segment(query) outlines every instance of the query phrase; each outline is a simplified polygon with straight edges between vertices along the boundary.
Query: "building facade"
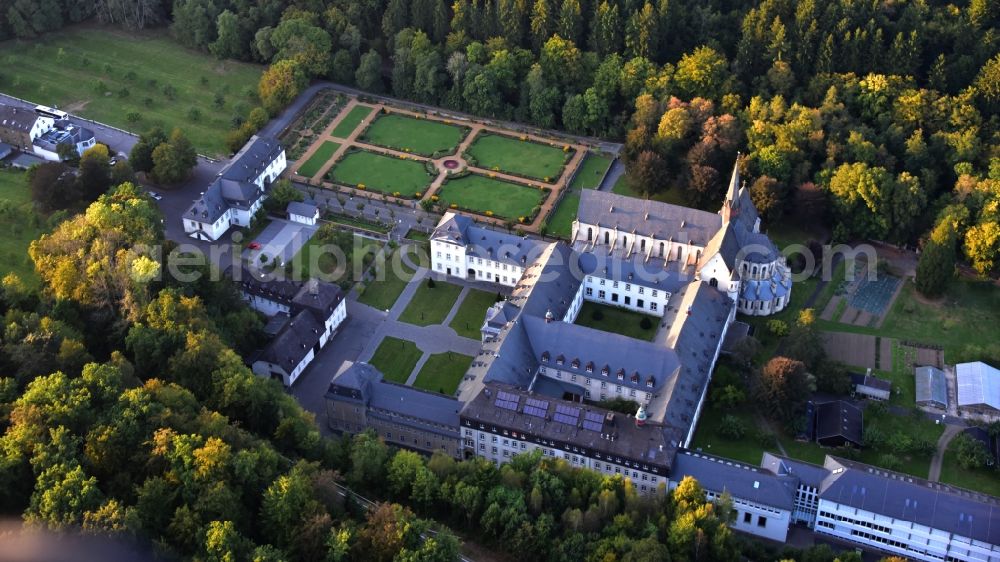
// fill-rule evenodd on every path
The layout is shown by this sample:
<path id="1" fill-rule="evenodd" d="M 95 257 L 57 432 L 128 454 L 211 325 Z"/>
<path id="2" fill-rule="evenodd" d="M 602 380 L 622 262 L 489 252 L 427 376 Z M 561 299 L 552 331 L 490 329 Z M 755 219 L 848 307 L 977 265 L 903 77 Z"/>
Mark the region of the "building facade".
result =
<path id="1" fill-rule="evenodd" d="M 271 184 L 287 166 L 285 151 L 275 139 L 253 136 L 248 142 L 233 158 L 182 217 L 185 231 L 189 236 L 202 240 L 216 240 L 232 226 L 249 227 L 254 216 L 261 207 Z"/>

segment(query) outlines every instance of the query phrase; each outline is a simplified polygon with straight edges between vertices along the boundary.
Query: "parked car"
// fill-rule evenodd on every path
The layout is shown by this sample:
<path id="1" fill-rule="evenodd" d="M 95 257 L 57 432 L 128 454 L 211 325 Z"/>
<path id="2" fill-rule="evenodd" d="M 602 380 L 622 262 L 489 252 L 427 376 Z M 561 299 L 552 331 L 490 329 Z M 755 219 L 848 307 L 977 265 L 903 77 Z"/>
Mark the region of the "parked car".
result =
<path id="1" fill-rule="evenodd" d="M 162 195 L 154 191 L 153 191 L 148 192 L 148 193 L 150 197 L 157 201 L 159 201 L 162 199 Z"/>
<path id="2" fill-rule="evenodd" d="M 253 250 L 257 250 L 261 248 L 261 244 L 255 241 L 251 242 L 248 246 L 249 249 Z"/>

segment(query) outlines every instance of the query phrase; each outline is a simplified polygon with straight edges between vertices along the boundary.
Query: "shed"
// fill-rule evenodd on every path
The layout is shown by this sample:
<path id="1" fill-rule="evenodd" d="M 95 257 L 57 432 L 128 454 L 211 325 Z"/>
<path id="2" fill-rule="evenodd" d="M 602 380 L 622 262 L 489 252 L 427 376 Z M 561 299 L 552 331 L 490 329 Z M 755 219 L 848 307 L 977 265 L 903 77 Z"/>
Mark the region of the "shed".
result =
<path id="1" fill-rule="evenodd" d="M 840 400 L 817 404 L 815 412 L 815 436 L 817 443 L 825 446 L 838 447 L 849 444 L 855 447 L 861 447 L 863 431 L 863 413 L 858 407 L 846 401 Z"/>
<path id="2" fill-rule="evenodd" d="M 891 395 L 892 383 L 888 380 L 879 378 L 870 374 L 852 373 L 851 377 L 855 395 L 856 396 L 880 401 L 889 399 Z"/>
<path id="3" fill-rule="evenodd" d="M 292 201 L 288 205 L 286 210 L 290 221 L 308 225 L 315 225 L 319 217 L 319 210 L 318 206 L 311 202 L 305 202 Z"/>

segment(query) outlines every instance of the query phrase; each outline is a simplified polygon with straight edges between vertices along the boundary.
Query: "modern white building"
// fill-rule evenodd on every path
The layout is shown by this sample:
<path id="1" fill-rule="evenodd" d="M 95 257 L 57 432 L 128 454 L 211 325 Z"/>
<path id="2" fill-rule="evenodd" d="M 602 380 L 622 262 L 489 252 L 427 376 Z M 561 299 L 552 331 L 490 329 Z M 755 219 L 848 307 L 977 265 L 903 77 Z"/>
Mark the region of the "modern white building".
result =
<path id="1" fill-rule="evenodd" d="M 253 359 L 251 367 L 255 374 L 280 380 L 285 386 L 291 386 L 319 352 L 335 334 L 347 316 L 346 301 L 339 286 L 314 279 L 302 284 L 279 280 L 272 280 L 246 269 L 231 274 L 241 295 L 251 307 L 271 318 L 265 330 L 272 338 L 265 348 Z"/>
<path id="2" fill-rule="evenodd" d="M 254 136 L 233 158 L 182 217 L 185 231 L 189 236 L 202 240 L 216 240 L 232 226 L 249 227 L 253 217 L 261 207 L 271 184 L 287 166 L 285 151 L 276 140 Z"/>
<path id="3" fill-rule="evenodd" d="M 319 219 L 320 213 L 319 208 L 314 203 L 293 201 L 288 204 L 286 211 L 288 216 L 288 220 L 298 223 L 308 225 L 315 225 Z"/>
<path id="4" fill-rule="evenodd" d="M 48 161 L 60 161 L 61 157 L 58 152 L 60 145 L 70 145 L 78 156 L 82 156 L 85 151 L 97 144 L 93 131 L 70 122 L 67 112 L 40 105 L 30 110 L 0 103 L 0 141 L 5 142 L 24 152 L 30 152 Z"/>

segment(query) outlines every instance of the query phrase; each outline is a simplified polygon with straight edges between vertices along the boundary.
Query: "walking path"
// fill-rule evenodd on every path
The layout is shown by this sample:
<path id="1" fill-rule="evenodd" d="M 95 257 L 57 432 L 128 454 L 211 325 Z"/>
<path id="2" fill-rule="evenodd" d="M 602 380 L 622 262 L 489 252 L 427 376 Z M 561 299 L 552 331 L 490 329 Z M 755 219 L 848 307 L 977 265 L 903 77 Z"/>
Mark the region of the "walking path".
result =
<path id="1" fill-rule="evenodd" d="M 939 481 L 943 458 L 950 442 L 954 438 L 963 431 L 962 427 L 954 425 L 946 425 L 945 429 L 938 441 L 936 450 L 932 458 L 929 470 L 928 481 L 935 482 Z"/>
<path id="2" fill-rule="evenodd" d="M 416 118 L 451 124 L 451 120 L 438 116 L 380 104 L 366 104 L 352 98 L 311 145 L 297 162 L 294 173 L 289 169 L 284 174 L 289 177 L 298 176 L 298 168 L 310 159 L 326 141 L 337 143 L 338 147 L 327 161 L 307 180 L 309 184 L 348 193 L 359 194 L 364 192 L 354 187 L 335 184 L 325 179 L 326 175 L 339 159 L 353 148 L 359 148 L 373 153 L 421 162 L 432 162 L 439 173 L 421 194 L 421 200 L 429 200 L 437 194 L 449 176 L 449 171 L 444 165 L 444 160 L 459 160 L 460 168 L 476 174 L 513 183 L 535 189 L 545 187 L 550 190 L 531 223 L 520 225 L 525 231 L 538 232 L 558 203 L 562 190 L 567 189 L 571 178 L 581 165 L 589 149 L 584 145 L 545 137 L 531 133 L 521 133 L 521 137 L 526 142 L 534 142 L 546 145 L 557 143 L 573 147 L 574 153 L 562 168 L 558 180 L 548 182 L 499 171 L 468 165 L 461 156 L 472 145 L 482 132 L 494 133 L 509 136 L 513 131 L 474 121 L 462 123 L 470 129 L 452 154 L 435 159 L 391 148 L 363 142 L 358 139 L 369 124 L 385 111 Z M 345 137 L 334 136 L 333 132 L 353 109 L 360 106 L 371 108 L 372 114 L 365 118 Z M 471 213 L 480 221 L 500 225 L 506 224 L 507 219 Z M 411 200 L 398 198 L 385 194 L 378 194 L 385 201 L 394 200 L 403 204 L 409 204 Z M 621 175 L 620 163 L 616 160 L 617 167 L 614 181 Z M 606 179 L 605 183 L 613 184 Z"/>

